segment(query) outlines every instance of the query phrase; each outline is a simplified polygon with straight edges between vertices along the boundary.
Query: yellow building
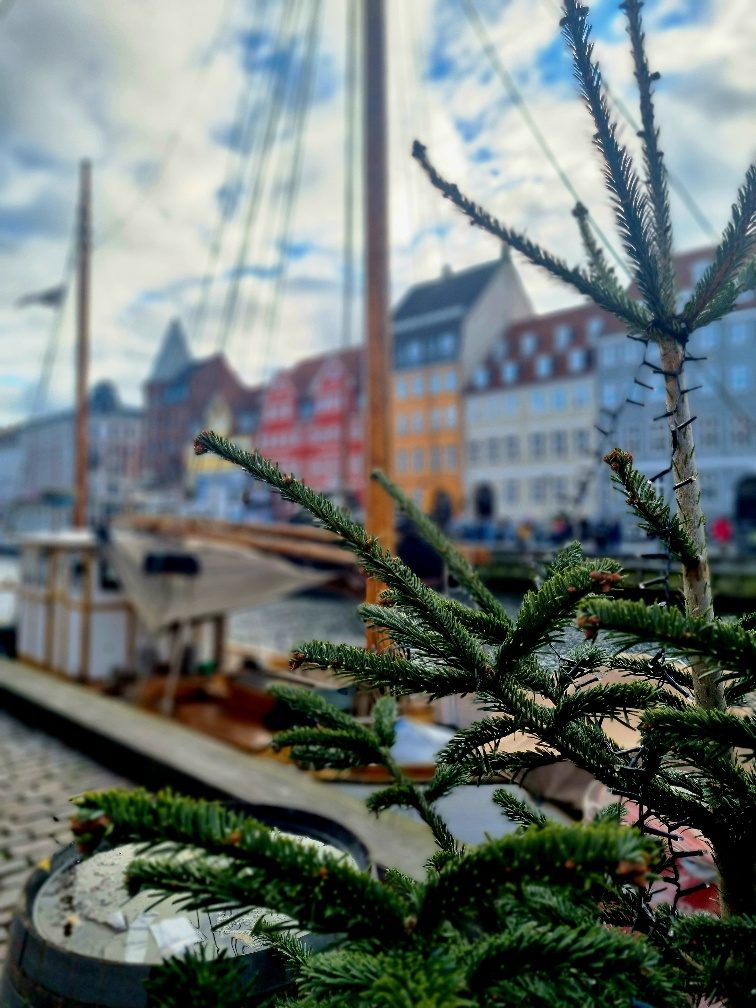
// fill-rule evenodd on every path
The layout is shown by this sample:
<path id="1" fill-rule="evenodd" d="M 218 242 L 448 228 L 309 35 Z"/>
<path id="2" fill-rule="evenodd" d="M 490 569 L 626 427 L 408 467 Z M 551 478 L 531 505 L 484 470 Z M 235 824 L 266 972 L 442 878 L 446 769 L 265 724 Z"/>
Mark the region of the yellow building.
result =
<path id="1" fill-rule="evenodd" d="M 465 504 L 463 392 L 475 368 L 508 324 L 531 313 L 532 308 L 508 256 L 455 273 L 446 268 L 439 278 L 412 287 L 393 312 L 393 476 L 399 486 L 427 512 L 459 514 Z"/>

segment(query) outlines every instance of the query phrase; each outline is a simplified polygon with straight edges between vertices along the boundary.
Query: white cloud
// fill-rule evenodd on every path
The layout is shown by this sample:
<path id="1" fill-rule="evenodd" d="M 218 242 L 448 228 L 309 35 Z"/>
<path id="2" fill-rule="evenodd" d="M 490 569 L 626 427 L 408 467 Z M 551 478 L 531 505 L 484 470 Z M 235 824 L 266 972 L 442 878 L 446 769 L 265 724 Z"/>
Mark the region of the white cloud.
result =
<path id="1" fill-rule="evenodd" d="M 239 33 L 252 27 L 255 10 L 281 7 L 244 0 L 66 0 L 23 0 L 0 23 L 0 120 L 2 124 L 0 243 L 0 423 L 20 417 L 29 398 L 21 390 L 36 380 L 51 318 L 43 309 L 15 310 L 12 305 L 17 295 L 54 284 L 61 274 L 76 200 L 76 165 L 82 155 L 94 158 L 96 234 L 106 239 L 93 257 L 93 378 L 112 376 L 135 403 L 165 325 L 173 313 L 192 320 L 218 217 L 216 194 L 226 171 L 228 152 L 216 139 L 231 122 L 245 76 L 240 62 Z M 506 99 L 462 13 L 462 5 L 448 0 L 390 0 L 390 181 L 392 189 L 393 289 L 397 297 L 409 283 L 438 273 L 443 262 L 458 268 L 498 254 L 495 243 L 470 227 L 427 184 L 408 155 L 413 137 L 423 138 L 440 167 L 502 218 L 574 260 L 580 254 L 567 196 L 516 108 Z M 657 106 L 667 160 L 720 229 L 752 151 L 750 60 L 755 35 L 748 0 L 709 3 L 700 19 L 679 24 L 669 16 L 686 12 L 681 0 L 658 0 L 646 4 L 651 62 L 662 73 Z M 342 269 L 344 0 L 325 0 L 320 71 L 337 82 L 313 110 L 306 141 L 301 193 L 293 221 L 293 239 L 311 246 L 310 254 L 289 262 L 287 287 L 275 333 L 236 331 L 227 346 L 232 361 L 250 382 L 277 365 L 339 342 L 341 321 L 340 278 Z M 543 84 L 539 60 L 558 32 L 552 3 L 514 0 L 486 5 L 488 30 L 508 71 L 514 75 L 537 122 L 603 228 L 612 231 L 596 160 L 590 152 L 590 126 L 569 80 L 558 76 Z M 614 88 L 633 108 L 632 76 L 620 23 L 615 18 L 596 45 Z M 70 305 L 53 383 L 53 402 L 70 402 L 72 323 Z M 525 266 L 522 273 L 536 305 L 545 310 L 575 298 Z M 279 226 L 266 199 L 257 209 L 264 236 L 251 244 L 257 260 L 272 266 Z M 217 343 L 226 283 L 215 283 L 199 353 L 209 353 Z M 421 80 L 431 39 L 456 67 L 455 76 Z M 678 246 L 689 247 L 707 240 L 675 201 Z M 257 298 L 264 319 L 273 283 L 245 276 L 241 301 Z M 239 214 L 227 225 L 221 266 L 231 268 L 242 232 Z M 284 175 L 292 141 L 277 145 L 275 172 Z M 481 118 L 476 138 L 464 139 L 455 122 Z M 472 160 L 485 147 L 491 159 Z"/>

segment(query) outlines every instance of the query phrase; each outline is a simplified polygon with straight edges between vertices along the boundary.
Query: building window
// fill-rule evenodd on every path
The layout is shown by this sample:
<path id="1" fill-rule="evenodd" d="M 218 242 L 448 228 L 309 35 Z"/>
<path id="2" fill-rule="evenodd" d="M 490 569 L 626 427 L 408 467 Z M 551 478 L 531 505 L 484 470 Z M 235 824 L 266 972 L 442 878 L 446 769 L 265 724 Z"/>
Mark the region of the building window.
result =
<path id="1" fill-rule="evenodd" d="M 585 409 L 590 405 L 591 399 L 591 394 L 590 387 L 584 383 L 580 383 L 575 386 L 572 392 L 572 405 L 574 409 Z"/>
<path id="2" fill-rule="evenodd" d="M 452 358 L 456 350 L 456 338 L 454 332 L 448 331 L 441 334 L 436 340 L 436 351 L 439 357 L 446 359 Z"/>
<path id="3" fill-rule="evenodd" d="M 540 378 L 547 378 L 553 373 L 553 359 L 547 355 L 540 355 L 536 361 L 536 376 Z"/>
<path id="4" fill-rule="evenodd" d="M 520 486 L 519 481 L 514 479 L 509 479 L 504 482 L 504 496 L 506 501 L 511 504 L 515 503 L 519 500 Z"/>
<path id="5" fill-rule="evenodd" d="M 709 265 L 709 261 L 705 259 L 697 260 L 692 264 L 691 271 L 692 280 L 693 284 L 697 284 L 701 280 Z"/>
<path id="6" fill-rule="evenodd" d="M 502 403 L 503 407 L 503 412 L 506 416 L 511 417 L 516 415 L 519 407 L 518 396 L 514 393 L 510 393 L 505 395 L 504 395 Z"/>
<path id="7" fill-rule="evenodd" d="M 620 349 L 620 345 L 613 339 L 605 342 L 602 346 L 600 352 L 600 356 L 601 366 L 608 368 L 615 367 L 619 363 Z"/>
<path id="8" fill-rule="evenodd" d="M 422 449 L 415 449 L 413 455 L 413 468 L 414 472 L 419 473 L 423 471 L 424 465 L 424 453 Z"/>
<path id="9" fill-rule="evenodd" d="M 727 380 L 730 390 L 734 392 L 745 392 L 749 387 L 749 370 L 747 366 L 742 364 L 731 365 L 728 371 Z"/>
<path id="10" fill-rule="evenodd" d="M 479 450 L 480 442 L 476 440 L 473 440 L 468 443 L 468 455 L 470 463 L 477 463 L 479 460 Z"/>
<path id="11" fill-rule="evenodd" d="M 424 418 L 422 410 L 416 410 L 413 415 L 413 431 L 417 433 L 422 433 L 424 426 Z"/>
<path id="12" fill-rule="evenodd" d="M 437 473 L 441 471 L 442 457 L 441 447 L 435 445 L 431 450 L 431 470 L 433 473 Z"/>
<path id="13" fill-rule="evenodd" d="M 587 333 L 590 340 L 595 340 L 604 332 L 604 323 L 602 318 L 598 316 L 595 316 L 590 318 L 587 324 Z"/>
<path id="14" fill-rule="evenodd" d="M 408 451 L 405 449 L 401 449 L 398 454 L 398 468 L 400 473 L 406 473 L 408 469 L 408 461 L 409 463 Z"/>
<path id="15" fill-rule="evenodd" d="M 552 407 L 554 411 L 561 412 L 567 408 L 567 394 L 565 388 L 558 388 L 553 390 L 552 397 Z"/>
<path id="16" fill-rule="evenodd" d="M 746 447 L 753 443 L 755 430 L 754 431 L 755 424 L 750 418 L 740 415 L 736 415 L 732 417 L 732 444 L 738 447 Z"/>
<path id="17" fill-rule="evenodd" d="M 532 480 L 530 484 L 530 498 L 532 503 L 537 504 L 543 503 L 546 501 L 547 491 L 546 479 L 543 477 L 539 477 Z"/>
<path id="18" fill-rule="evenodd" d="M 412 363 L 419 363 L 422 358 L 422 345 L 419 340 L 414 340 L 407 343 L 404 349 L 404 355 L 407 362 Z"/>
<path id="19" fill-rule="evenodd" d="M 482 389 L 486 387 L 488 383 L 488 369 L 484 366 L 480 366 L 475 370 L 473 379 L 474 383 L 477 388 Z"/>
<path id="20" fill-rule="evenodd" d="M 568 449 L 567 444 L 567 432 L 560 430 L 551 432 L 550 439 L 551 455 L 560 459 L 565 457 Z"/>
<path id="21" fill-rule="evenodd" d="M 455 404 L 451 404 L 446 407 L 446 424 L 449 429 L 453 429 L 456 428 L 458 420 L 457 407 Z"/>
<path id="22" fill-rule="evenodd" d="M 701 447 L 711 448 L 715 448 L 719 447 L 720 439 L 720 417 L 711 413 L 701 418 L 699 429 Z"/>
<path id="23" fill-rule="evenodd" d="M 555 348 L 558 351 L 564 351 L 569 344 L 574 334 L 574 330 L 572 326 L 565 324 L 556 325 L 554 336 Z"/>
<path id="24" fill-rule="evenodd" d="M 657 453 L 669 451 L 670 441 L 670 435 L 669 428 L 659 420 L 651 426 L 650 433 L 650 448 L 653 453 Z"/>
<path id="25" fill-rule="evenodd" d="M 490 437 L 487 442 L 488 448 L 488 461 L 493 463 L 498 461 L 499 457 L 499 450 L 500 448 L 499 439 L 495 437 Z"/>
<path id="26" fill-rule="evenodd" d="M 501 368 L 501 376 L 503 381 L 507 384 L 512 384 L 517 380 L 518 374 L 518 364 L 512 361 L 505 361 Z"/>
<path id="27" fill-rule="evenodd" d="M 546 441 L 544 432 L 534 432 L 529 437 L 529 450 L 530 454 L 533 459 L 543 459 L 545 452 Z"/>
<path id="28" fill-rule="evenodd" d="M 739 320 L 729 324 L 728 329 L 729 340 L 732 344 L 741 345 L 747 341 L 753 330 L 753 323 L 745 320 Z"/>
<path id="29" fill-rule="evenodd" d="M 458 464 L 457 446 L 453 444 L 446 445 L 446 465 L 448 471 L 453 472 L 457 470 Z"/>
<path id="30" fill-rule="evenodd" d="M 402 400 L 407 397 L 407 381 L 403 378 L 399 378 L 396 383 L 396 393 L 397 399 Z"/>
<path id="31" fill-rule="evenodd" d="M 453 369 L 449 369 L 446 373 L 445 384 L 446 390 L 452 392 L 456 391 L 458 386 L 457 375 L 456 371 Z"/>
<path id="32" fill-rule="evenodd" d="M 621 397 L 619 386 L 615 383 L 607 382 L 601 387 L 601 403 L 604 408 L 610 410 L 616 409 L 620 403 Z"/>
<path id="33" fill-rule="evenodd" d="M 546 408 L 546 396 L 544 392 L 540 390 L 533 390 L 531 394 L 531 409 L 536 413 L 542 413 Z"/>
<path id="34" fill-rule="evenodd" d="M 718 327 L 713 323 L 695 332 L 693 339 L 693 345 L 697 351 L 710 351 L 716 348 L 718 341 Z"/>
<path id="35" fill-rule="evenodd" d="M 715 501 L 718 495 L 719 481 L 715 472 L 699 472 L 699 483 L 701 494 L 701 498 L 710 505 Z"/>
<path id="36" fill-rule="evenodd" d="M 587 363 L 587 354 L 585 349 L 581 348 L 575 348 L 570 351 L 568 359 L 568 367 L 571 372 L 576 373 L 586 369 Z"/>
<path id="37" fill-rule="evenodd" d="M 430 382 L 430 389 L 431 393 L 436 394 L 440 393 L 442 391 L 443 383 L 443 375 L 439 372 L 435 372 L 431 375 Z"/>
<path id="38" fill-rule="evenodd" d="M 590 431 L 585 429 L 579 429 L 572 432 L 573 451 L 577 454 L 582 455 L 587 455 L 590 450 Z"/>
<path id="39" fill-rule="evenodd" d="M 520 350 L 523 356 L 531 356 L 535 351 L 537 344 L 537 337 L 535 333 L 531 332 L 526 332 L 521 336 L 520 343 Z"/>
<path id="40" fill-rule="evenodd" d="M 624 437 L 622 440 L 627 451 L 631 453 L 638 453 L 641 449 L 641 429 L 636 425 L 631 425 L 626 428 Z"/>
<path id="41" fill-rule="evenodd" d="M 403 434 L 407 432 L 409 427 L 408 416 L 406 413 L 399 413 L 397 416 L 396 429 L 398 434 Z"/>
<path id="42" fill-rule="evenodd" d="M 412 391 L 414 396 L 422 396 L 425 390 L 424 375 L 415 375 L 412 381 Z"/>
<path id="43" fill-rule="evenodd" d="M 434 408 L 430 414 L 430 424 L 431 430 L 437 431 L 441 427 L 441 423 L 442 411 L 438 408 Z"/>

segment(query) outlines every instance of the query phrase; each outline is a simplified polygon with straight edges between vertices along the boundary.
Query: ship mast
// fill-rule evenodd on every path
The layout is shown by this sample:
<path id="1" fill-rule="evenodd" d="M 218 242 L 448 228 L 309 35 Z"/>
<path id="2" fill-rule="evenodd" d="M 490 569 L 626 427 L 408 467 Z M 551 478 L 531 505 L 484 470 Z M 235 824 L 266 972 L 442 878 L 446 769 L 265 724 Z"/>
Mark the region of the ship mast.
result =
<path id="1" fill-rule="evenodd" d="M 390 334 L 389 317 L 387 138 L 386 108 L 385 0 L 365 0 L 363 29 L 364 75 L 363 142 L 365 236 L 365 321 L 366 325 L 364 435 L 366 465 L 365 522 L 367 530 L 379 539 L 384 548 L 392 549 L 394 536 L 392 501 L 369 475 L 376 467 L 390 474 L 391 430 Z M 370 577 L 366 587 L 366 602 L 375 602 L 384 585 Z M 376 631 L 368 629 L 367 647 L 377 648 Z"/>
<path id="2" fill-rule="evenodd" d="M 77 309 L 75 427 L 75 465 L 73 527 L 87 527 L 88 417 L 89 313 L 90 281 L 91 215 L 91 162 L 83 159 L 80 163 L 79 180 L 78 245 L 77 254 Z"/>

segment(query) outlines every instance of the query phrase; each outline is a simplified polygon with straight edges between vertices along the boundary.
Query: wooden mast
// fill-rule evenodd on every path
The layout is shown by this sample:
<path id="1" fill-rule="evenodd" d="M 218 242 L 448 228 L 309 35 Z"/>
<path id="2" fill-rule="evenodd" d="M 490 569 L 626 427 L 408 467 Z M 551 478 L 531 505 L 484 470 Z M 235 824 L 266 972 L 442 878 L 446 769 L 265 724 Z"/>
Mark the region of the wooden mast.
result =
<path id="1" fill-rule="evenodd" d="M 394 546 L 393 505 L 389 497 L 369 476 L 376 467 L 390 474 L 391 436 L 390 326 L 389 321 L 387 138 L 385 82 L 386 74 L 385 39 L 385 0 L 365 0 L 363 8 L 364 98 L 363 114 L 364 132 L 364 202 L 366 243 L 365 266 L 365 317 L 366 325 L 364 435 L 366 466 L 366 527 L 388 550 Z M 375 602 L 383 586 L 372 578 L 367 580 L 366 601 Z M 367 646 L 373 648 L 378 645 L 375 631 L 367 630 Z"/>
<path id="2" fill-rule="evenodd" d="M 81 160 L 79 177 L 80 181 L 78 234 L 76 372 L 75 422 L 75 478 L 73 520 L 74 527 L 85 527 L 87 523 L 88 418 L 89 315 L 91 212 L 91 161 Z"/>

